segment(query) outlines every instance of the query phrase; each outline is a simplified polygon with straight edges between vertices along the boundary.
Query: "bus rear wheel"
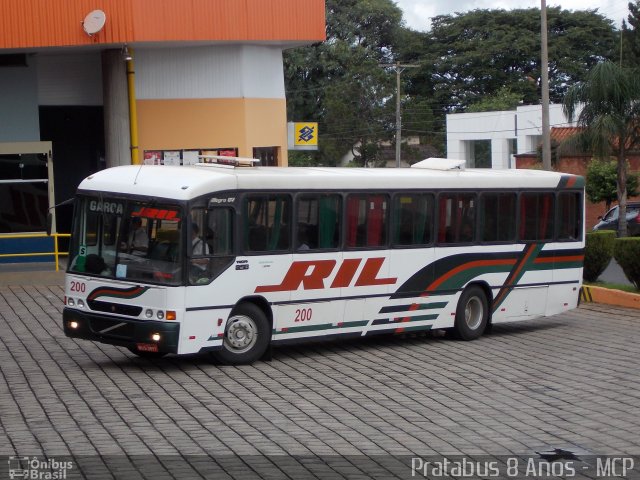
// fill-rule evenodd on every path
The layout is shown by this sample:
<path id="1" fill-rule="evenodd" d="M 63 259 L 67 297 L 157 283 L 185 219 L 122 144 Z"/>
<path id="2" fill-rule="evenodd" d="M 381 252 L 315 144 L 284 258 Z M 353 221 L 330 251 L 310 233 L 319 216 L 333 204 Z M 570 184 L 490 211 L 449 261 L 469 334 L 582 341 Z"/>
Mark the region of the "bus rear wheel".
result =
<path id="1" fill-rule="evenodd" d="M 473 340 L 479 338 L 485 331 L 488 321 L 488 300 L 482 288 L 476 285 L 472 285 L 464 290 L 458 302 L 455 319 L 454 330 L 457 337 L 463 340 Z"/>
<path id="2" fill-rule="evenodd" d="M 223 363 L 236 365 L 252 363 L 260 358 L 265 352 L 269 344 L 270 336 L 269 323 L 263 311 L 257 306 L 251 303 L 244 303 L 239 305 L 233 310 L 227 323 L 223 340 L 223 348 L 213 353 L 214 357 Z"/>

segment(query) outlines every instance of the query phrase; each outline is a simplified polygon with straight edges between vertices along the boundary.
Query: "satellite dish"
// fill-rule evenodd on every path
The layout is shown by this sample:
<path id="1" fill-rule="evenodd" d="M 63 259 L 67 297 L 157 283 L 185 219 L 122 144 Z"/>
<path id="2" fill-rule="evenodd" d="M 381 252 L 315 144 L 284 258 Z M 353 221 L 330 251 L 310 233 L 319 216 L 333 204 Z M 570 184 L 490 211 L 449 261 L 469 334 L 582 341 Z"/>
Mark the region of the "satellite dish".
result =
<path id="1" fill-rule="evenodd" d="M 85 18 L 82 23 L 84 31 L 90 36 L 94 35 L 98 32 L 104 27 L 106 20 L 106 14 L 101 10 L 94 10 L 89 13 Z"/>

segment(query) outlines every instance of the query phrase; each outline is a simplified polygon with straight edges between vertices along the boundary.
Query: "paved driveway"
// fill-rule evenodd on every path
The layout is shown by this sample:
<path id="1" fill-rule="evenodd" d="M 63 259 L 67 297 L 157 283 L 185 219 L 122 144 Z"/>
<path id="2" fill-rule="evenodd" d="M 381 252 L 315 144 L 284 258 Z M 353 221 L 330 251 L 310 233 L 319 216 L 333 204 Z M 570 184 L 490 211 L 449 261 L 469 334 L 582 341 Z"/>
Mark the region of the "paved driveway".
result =
<path id="1" fill-rule="evenodd" d="M 65 338 L 61 329 L 62 287 L 56 286 L 0 286 L 0 455 L 62 460 L 75 456 L 68 474 L 103 478 L 224 477 L 319 478 L 388 477 L 399 472 L 392 464 L 401 463 L 407 478 L 412 476 L 406 465 L 413 458 L 496 458 L 506 466 L 510 459 L 560 449 L 562 458 L 596 455 L 640 455 L 640 312 L 590 303 L 557 317 L 495 327 L 493 333 L 471 343 L 425 335 L 315 344 L 275 349 L 273 361 L 240 367 L 219 366 L 200 356 L 143 360 L 120 348 Z M 0 462 L 0 476 L 7 474 Z"/>

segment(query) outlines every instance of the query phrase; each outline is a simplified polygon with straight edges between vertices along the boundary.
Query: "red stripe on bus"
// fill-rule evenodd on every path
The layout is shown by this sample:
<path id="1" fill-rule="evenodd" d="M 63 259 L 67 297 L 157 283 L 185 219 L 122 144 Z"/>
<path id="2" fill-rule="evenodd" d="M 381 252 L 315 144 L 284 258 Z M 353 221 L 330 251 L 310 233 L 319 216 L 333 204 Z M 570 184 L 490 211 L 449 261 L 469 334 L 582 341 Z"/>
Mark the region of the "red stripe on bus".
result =
<path id="1" fill-rule="evenodd" d="M 501 259 L 497 260 L 479 260 L 466 263 L 459 266 L 451 270 L 432 283 L 421 296 L 427 295 L 429 290 L 433 290 L 449 279 L 453 276 L 467 269 L 481 267 L 501 265 L 511 265 L 515 263 L 516 259 Z"/>
<path id="2" fill-rule="evenodd" d="M 562 262 L 580 261 L 584 261 L 584 255 L 577 255 L 573 256 L 551 257 L 538 258 L 533 262 L 537 264 L 543 263 Z"/>
<path id="3" fill-rule="evenodd" d="M 125 291 L 116 289 L 105 288 L 99 289 L 91 293 L 87 299 L 92 300 L 100 296 L 113 295 L 119 297 L 123 297 L 125 298 L 131 295 L 134 295 L 143 290 L 141 286 L 132 290 Z"/>

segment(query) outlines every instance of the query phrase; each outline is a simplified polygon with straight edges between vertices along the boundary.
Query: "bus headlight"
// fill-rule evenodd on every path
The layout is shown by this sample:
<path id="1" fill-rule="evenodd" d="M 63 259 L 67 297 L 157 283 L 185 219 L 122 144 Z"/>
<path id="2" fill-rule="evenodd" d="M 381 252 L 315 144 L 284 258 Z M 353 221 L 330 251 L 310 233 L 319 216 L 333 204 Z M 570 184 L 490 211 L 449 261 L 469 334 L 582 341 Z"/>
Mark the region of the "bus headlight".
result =
<path id="1" fill-rule="evenodd" d="M 151 337 L 153 341 L 157 341 L 156 342 L 160 341 L 161 337 L 159 333 L 153 333 Z"/>
<path id="2" fill-rule="evenodd" d="M 74 306 L 75 304 L 75 302 L 73 298 L 68 298 L 67 301 L 67 305 L 70 306 Z"/>
<path id="3" fill-rule="evenodd" d="M 78 307 L 80 308 L 84 308 L 85 305 L 83 300 L 82 299 L 78 299 L 77 304 Z"/>
<path id="4" fill-rule="evenodd" d="M 164 312 L 161 310 L 160 309 L 157 313 L 157 318 L 161 320 L 164 319 Z"/>
<path id="5" fill-rule="evenodd" d="M 70 321 L 68 324 L 69 328 L 76 330 L 79 326 L 78 322 L 76 321 Z"/>
<path id="6" fill-rule="evenodd" d="M 151 309 L 147 309 L 145 312 L 145 316 L 148 318 L 152 318 L 153 314 L 153 311 Z"/>

